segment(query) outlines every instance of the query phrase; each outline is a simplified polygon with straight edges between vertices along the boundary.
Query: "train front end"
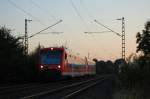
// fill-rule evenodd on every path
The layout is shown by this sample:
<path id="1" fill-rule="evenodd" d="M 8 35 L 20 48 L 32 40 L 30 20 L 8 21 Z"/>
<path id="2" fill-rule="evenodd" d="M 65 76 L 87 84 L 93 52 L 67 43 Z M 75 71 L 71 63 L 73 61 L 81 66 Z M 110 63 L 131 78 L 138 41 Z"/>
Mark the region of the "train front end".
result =
<path id="1" fill-rule="evenodd" d="M 59 79 L 61 77 L 63 64 L 64 50 L 64 48 L 56 48 L 50 47 L 52 48 L 45 48 L 40 50 L 39 65 L 40 74 L 41 78 L 45 79 L 49 79 L 47 80 L 51 79 L 53 80 L 54 79 Z"/>

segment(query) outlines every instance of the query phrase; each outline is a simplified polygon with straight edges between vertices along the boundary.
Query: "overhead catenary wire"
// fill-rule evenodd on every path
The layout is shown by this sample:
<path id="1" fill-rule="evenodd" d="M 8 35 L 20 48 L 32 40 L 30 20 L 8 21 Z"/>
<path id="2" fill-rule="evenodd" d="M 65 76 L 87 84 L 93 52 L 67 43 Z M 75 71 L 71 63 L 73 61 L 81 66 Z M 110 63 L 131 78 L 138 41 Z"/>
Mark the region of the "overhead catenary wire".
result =
<path id="1" fill-rule="evenodd" d="M 94 19 L 92 14 L 90 13 L 88 9 L 84 4 L 83 0 L 80 0 L 80 4 L 81 6 L 85 11 L 83 12 L 86 12 L 88 17 L 91 19 L 89 20 L 93 20 Z"/>
<path id="2" fill-rule="evenodd" d="M 77 8 L 72 0 L 70 0 L 71 5 L 74 9 L 77 14 L 82 22 L 83 22 L 84 26 L 89 30 L 88 26 L 87 26 L 85 21 L 83 17 L 82 17 Z"/>
<path id="3" fill-rule="evenodd" d="M 42 25 L 45 27 L 48 26 L 46 25 L 36 17 L 34 16 L 30 13 L 25 10 L 19 6 L 11 0 L 8 0 L 8 2 L 19 10 L 21 11 L 32 18 L 36 20 Z M 59 33 L 57 32 L 50 28 L 50 30 L 54 33 Z"/>
<path id="4" fill-rule="evenodd" d="M 46 26 L 43 22 L 41 22 L 38 18 L 34 16 L 30 13 L 25 10 L 19 6 L 11 0 L 7 0 L 8 2 L 16 8 L 24 13 L 29 16 L 38 21 L 41 25 Z"/>
<path id="5" fill-rule="evenodd" d="M 80 0 L 80 4 L 83 8 L 87 14 L 87 15 L 92 21 L 94 18 L 94 17 L 92 13 L 90 12 L 89 7 L 86 6 L 84 0 Z M 109 30 L 107 31 L 102 31 L 98 32 L 99 31 L 96 27 L 96 30 L 97 32 L 83 32 L 86 34 L 93 34 L 97 33 L 95 34 L 104 33 L 108 33 L 113 32 Z M 112 52 L 108 52 L 104 47 L 105 46 L 101 47 L 101 50 L 105 51 L 108 55 L 113 56 Z"/>
<path id="6" fill-rule="evenodd" d="M 43 34 L 51 34 L 49 33 L 54 34 L 60 34 L 64 32 L 46 32 L 44 33 L 40 33 Z"/>
<path id="7" fill-rule="evenodd" d="M 120 34 L 109 28 L 96 20 L 94 20 L 95 22 L 109 30 L 111 31 L 107 31 L 95 32 L 83 32 L 86 33 L 101 33 L 112 32 L 118 35 L 118 36 L 122 36 Z M 93 19 L 93 15 L 89 12 L 88 8 L 84 5 L 83 0 L 80 0 L 80 3 L 86 11 L 88 15 L 91 19 Z"/>
<path id="8" fill-rule="evenodd" d="M 108 27 L 99 22 L 100 21 L 94 20 L 96 23 L 104 27 L 117 35 L 122 37 L 122 35 L 121 35 Z"/>
<path id="9" fill-rule="evenodd" d="M 41 10 L 46 14 L 50 13 L 48 12 L 50 11 L 47 11 L 44 9 L 34 1 L 32 0 L 29 1 L 35 6 Z M 51 14 L 50 14 L 53 20 L 57 21 L 57 19 Z M 52 30 L 53 33 L 55 33 L 53 32 L 58 33 L 53 30 L 54 29 L 49 28 Z M 47 19 L 50 21 L 51 21 L 49 18 Z M 48 34 L 48 33 L 47 32 L 47 34 Z"/>
<path id="10" fill-rule="evenodd" d="M 85 4 L 83 0 L 80 0 L 80 4 L 83 9 L 84 9 L 87 14 L 87 15 L 90 19 L 91 20 L 95 19 L 94 18 L 93 14 L 90 12 L 88 8 Z M 113 31 L 108 30 L 110 31 L 100 31 L 99 33 L 97 27 L 96 30 L 98 32 L 83 32 L 86 34 L 93 34 L 98 33 L 96 34 L 103 33 L 108 33 Z M 100 48 L 108 54 L 108 55 L 112 55 L 112 53 L 107 51 L 107 50 L 103 48 L 105 47 L 102 47 Z"/>
<path id="11" fill-rule="evenodd" d="M 35 6 L 41 10 L 46 14 L 50 14 L 51 18 L 56 21 L 57 21 L 57 18 L 53 15 L 52 14 L 49 10 L 47 10 L 42 7 L 37 3 L 33 0 L 30 0 L 31 3 Z"/>
<path id="12" fill-rule="evenodd" d="M 83 1 L 84 0 L 80 0 L 80 5 L 84 8 L 87 13 L 88 17 L 92 19 L 94 18 L 93 15 L 88 9 L 85 5 Z"/>
<path id="13" fill-rule="evenodd" d="M 103 33 L 109 33 L 110 32 L 114 33 L 118 36 L 122 37 L 124 35 L 120 35 L 122 34 L 116 32 L 108 27 L 101 23 L 96 20 L 94 20 L 95 22 L 108 30 L 109 31 L 107 31 L 93 32 L 85 32 L 83 33 L 89 34 L 93 34 L 98 33 L 96 34 Z M 93 13 L 89 13 L 91 12 L 87 9 L 91 7 L 87 7 L 84 2 L 84 0 L 80 0 L 80 4 L 85 10 L 86 13 L 87 11 L 87 16 L 92 19 L 94 19 L 93 15 L 91 14 Z M 97 28 L 95 29 L 98 31 Z M 111 52 L 110 54 L 112 55 Z M 119 20 L 121 20 L 120 18 Z M 105 49 L 104 51 L 106 51 Z M 87 0 L 85 0 L 85 1 L 86 1 Z M 102 48 L 103 48 L 103 47 L 102 46 Z"/>
<path id="14" fill-rule="evenodd" d="M 52 27 L 61 22 L 63 21 L 61 20 L 55 23 L 56 24 L 51 25 L 44 29 L 28 37 L 29 38 L 33 37 L 38 34 L 39 34 L 44 31 Z"/>
<path id="15" fill-rule="evenodd" d="M 94 20 L 96 23 L 104 27 L 114 33 L 122 38 L 122 59 L 126 60 L 125 59 L 125 21 L 123 16 L 121 19 L 116 19 L 118 20 L 122 20 L 122 34 L 120 34 L 114 31 L 108 27 L 104 25 L 96 20 Z"/>
<path id="16" fill-rule="evenodd" d="M 103 31 L 99 32 L 83 32 L 88 34 L 97 33 L 104 33 L 113 32 L 111 31 Z"/>

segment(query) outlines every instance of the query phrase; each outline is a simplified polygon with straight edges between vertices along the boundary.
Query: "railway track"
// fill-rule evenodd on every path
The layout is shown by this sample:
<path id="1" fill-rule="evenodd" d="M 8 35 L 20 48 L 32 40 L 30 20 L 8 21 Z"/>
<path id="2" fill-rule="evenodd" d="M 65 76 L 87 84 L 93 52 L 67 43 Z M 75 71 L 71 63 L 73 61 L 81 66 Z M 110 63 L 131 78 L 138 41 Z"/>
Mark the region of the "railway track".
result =
<path id="1" fill-rule="evenodd" d="M 39 83 L 27 83 L 27 84 L 13 85 L 12 86 L 10 85 L 11 86 L 0 87 L 0 94 L 3 93 L 4 93 L 4 91 L 12 89 L 20 89 L 26 87 L 35 86 L 41 84 Z"/>
<path id="2" fill-rule="evenodd" d="M 62 88 L 64 86 L 71 85 L 75 83 L 80 82 L 83 80 L 92 79 L 88 77 L 88 78 L 86 77 L 84 78 L 77 78 L 69 80 L 60 81 L 56 82 L 44 83 L 37 83 L 27 84 L 15 86 L 5 87 L 1 87 L 0 90 L 0 99 L 19 99 L 24 97 L 25 99 L 28 96 L 32 96 L 34 94 L 43 92 L 56 89 L 58 88 Z"/>
<path id="3" fill-rule="evenodd" d="M 102 82 L 110 76 L 99 76 L 101 77 L 96 77 L 92 79 L 88 80 L 75 83 L 61 87 L 56 88 L 56 89 L 44 91 L 39 93 L 34 94 L 27 96 L 21 98 L 23 99 L 74 99 L 73 97 L 80 94 L 82 92 L 86 90 L 88 90 L 88 88 L 90 88 Z"/>

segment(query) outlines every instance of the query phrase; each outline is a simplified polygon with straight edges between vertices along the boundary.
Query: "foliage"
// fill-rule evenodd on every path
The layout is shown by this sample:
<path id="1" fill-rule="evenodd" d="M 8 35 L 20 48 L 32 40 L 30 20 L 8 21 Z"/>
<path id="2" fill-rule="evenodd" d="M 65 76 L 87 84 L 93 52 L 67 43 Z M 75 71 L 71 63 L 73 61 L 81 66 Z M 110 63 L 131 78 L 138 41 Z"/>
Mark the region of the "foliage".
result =
<path id="1" fill-rule="evenodd" d="M 20 39 L 19 37 L 15 37 L 12 35 L 11 34 L 11 30 L 8 29 L 4 27 L 1 27 L 0 30 L 0 69 L 0 83 L 10 83 L 14 82 L 15 83 L 17 82 L 22 83 L 26 82 L 35 81 L 37 78 L 38 73 L 37 68 L 38 54 L 38 50 L 40 47 L 40 46 L 32 53 L 30 55 L 26 56 L 24 53 L 24 47 L 20 41 Z"/>
<path id="2" fill-rule="evenodd" d="M 150 21 L 148 21 L 145 25 L 145 30 L 142 31 L 142 33 L 138 32 L 136 36 L 137 40 L 137 44 L 138 44 L 137 48 L 137 52 L 141 52 L 143 53 L 138 56 L 134 54 L 131 54 L 127 59 L 127 64 L 125 66 L 121 67 L 120 77 L 122 82 L 122 85 L 127 88 L 131 89 L 142 90 L 144 94 L 145 93 L 148 92 L 150 87 L 150 78 L 149 80 L 150 76 Z"/>
<path id="3" fill-rule="evenodd" d="M 0 64 L 1 68 L 0 71 L 0 75 L 1 81 L 11 81 L 9 80 L 13 81 L 17 79 L 17 77 L 20 78 L 22 78 L 18 76 L 22 76 L 17 74 L 19 74 L 22 73 L 20 72 L 23 65 L 21 64 L 25 64 L 25 55 L 23 54 L 23 50 L 24 48 L 20 41 L 19 42 L 20 38 L 16 37 L 13 37 L 11 34 L 11 30 L 8 29 L 4 27 L 1 27 L 0 30 Z"/>
<path id="4" fill-rule="evenodd" d="M 38 67 L 39 55 L 39 51 L 41 47 L 40 44 L 33 52 L 28 55 L 28 68 L 29 68 L 31 69 L 27 72 L 30 72 L 30 76 L 32 79 L 33 80 L 35 81 L 38 80 Z M 33 77 L 31 77 L 31 76 L 32 76 Z"/>
<path id="5" fill-rule="evenodd" d="M 133 58 L 135 59 L 131 62 L 128 62 L 125 66 L 121 68 L 120 79 L 121 77 L 122 84 L 125 88 L 132 89 L 140 90 L 143 91 L 144 94 L 146 91 L 150 91 L 146 89 L 149 89 L 150 87 L 150 78 L 149 80 L 150 76 L 150 58 L 149 60 L 144 56 L 140 56 L 137 58 Z"/>
<path id="6" fill-rule="evenodd" d="M 99 74 L 115 74 L 116 72 L 116 67 L 113 62 L 109 60 L 105 62 L 106 61 L 101 60 L 99 61 L 96 59 L 94 59 L 92 60 L 96 62 L 96 73 Z"/>
<path id="7" fill-rule="evenodd" d="M 145 25 L 145 29 L 141 32 L 143 33 L 138 32 L 136 36 L 137 40 L 136 43 L 138 44 L 137 49 L 137 53 L 139 51 L 143 52 L 144 56 L 146 57 L 150 57 L 150 21 L 148 21 Z"/>

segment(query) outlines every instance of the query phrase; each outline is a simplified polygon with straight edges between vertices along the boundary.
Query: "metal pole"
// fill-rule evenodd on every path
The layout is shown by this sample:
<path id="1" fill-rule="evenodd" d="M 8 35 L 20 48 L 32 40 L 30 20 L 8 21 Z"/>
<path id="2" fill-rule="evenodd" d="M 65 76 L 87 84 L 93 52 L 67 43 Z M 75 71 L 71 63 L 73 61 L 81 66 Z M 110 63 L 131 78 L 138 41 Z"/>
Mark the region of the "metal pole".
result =
<path id="1" fill-rule="evenodd" d="M 96 20 L 94 20 L 96 23 L 104 27 L 110 31 L 95 32 L 84 32 L 87 33 L 101 33 L 108 32 L 112 32 L 121 37 L 122 39 L 122 59 L 126 60 L 125 59 L 125 21 L 124 17 L 118 19 L 116 20 L 121 20 L 122 22 L 122 34 L 120 34 L 114 31 L 101 23 Z"/>
<path id="2" fill-rule="evenodd" d="M 122 59 L 126 60 L 125 59 L 125 20 L 123 16 L 122 18 Z"/>
<path id="3" fill-rule="evenodd" d="M 125 59 L 125 21 L 124 17 L 121 18 L 116 20 L 121 20 L 122 22 L 122 36 L 121 34 L 122 40 L 122 59 L 126 60 Z"/>
<path id="4" fill-rule="evenodd" d="M 27 26 L 27 22 L 29 21 L 33 21 L 31 20 L 25 19 L 25 43 L 24 41 L 25 47 L 25 55 L 28 55 L 28 39 Z"/>
<path id="5" fill-rule="evenodd" d="M 28 53 L 28 40 L 27 27 L 27 19 L 25 19 L 25 55 L 29 54 Z"/>

